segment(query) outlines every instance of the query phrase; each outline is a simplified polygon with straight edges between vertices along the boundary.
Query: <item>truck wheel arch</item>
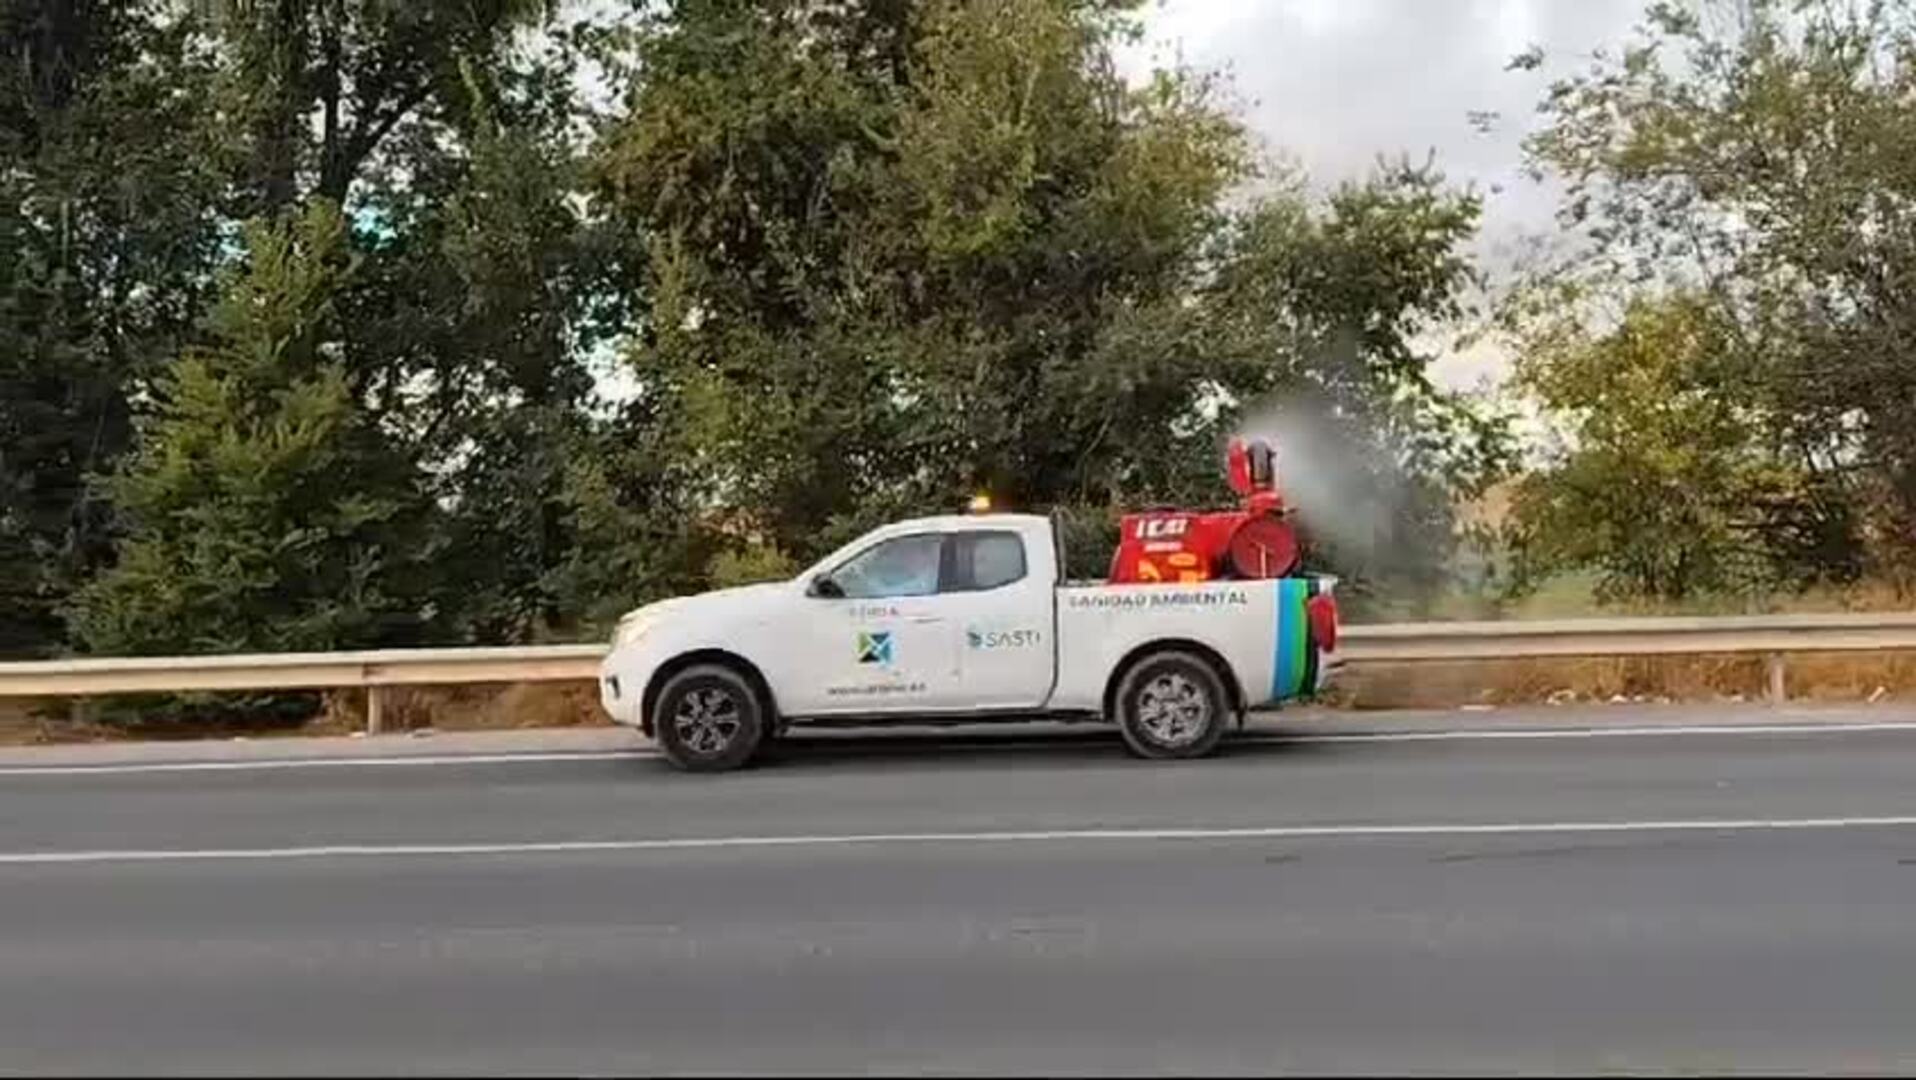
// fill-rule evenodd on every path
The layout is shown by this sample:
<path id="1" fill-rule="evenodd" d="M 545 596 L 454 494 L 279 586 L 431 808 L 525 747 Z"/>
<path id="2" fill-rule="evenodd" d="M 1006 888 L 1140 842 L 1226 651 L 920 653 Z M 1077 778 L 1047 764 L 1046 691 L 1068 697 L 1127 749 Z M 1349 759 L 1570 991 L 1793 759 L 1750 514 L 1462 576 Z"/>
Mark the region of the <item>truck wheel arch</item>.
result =
<path id="1" fill-rule="evenodd" d="M 712 648 L 692 651 L 678 655 L 658 667 L 646 685 L 641 701 L 641 731 L 648 737 L 654 737 L 654 713 L 658 698 L 673 676 L 690 667 L 702 664 L 717 664 L 734 669 L 750 683 L 764 708 L 768 722 L 775 723 L 779 714 L 775 698 L 767 681 L 758 667 L 743 657 L 723 649 Z"/>
<path id="2" fill-rule="evenodd" d="M 1241 718 L 1246 708 L 1243 690 L 1232 667 L 1218 651 L 1204 643 L 1182 638 L 1164 638 L 1143 643 L 1129 650 L 1111 670 L 1102 696 L 1102 714 L 1107 718 L 1114 717 L 1117 692 L 1127 673 L 1140 662 L 1160 652 L 1174 651 L 1194 654 L 1212 667 L 1223 684 L 1230 699 L 1230 706 Z"/>

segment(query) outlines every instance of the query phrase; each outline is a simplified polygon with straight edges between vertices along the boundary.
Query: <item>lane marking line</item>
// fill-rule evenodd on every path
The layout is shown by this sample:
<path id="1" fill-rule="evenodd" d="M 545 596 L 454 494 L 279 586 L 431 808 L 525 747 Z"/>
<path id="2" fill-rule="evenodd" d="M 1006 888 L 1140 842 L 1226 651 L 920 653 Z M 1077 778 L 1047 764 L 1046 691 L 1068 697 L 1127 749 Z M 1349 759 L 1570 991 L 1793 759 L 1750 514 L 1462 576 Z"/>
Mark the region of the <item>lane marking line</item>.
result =
<path id="1" fill-rule="evenodd" d="M 657 751 L 636 750 L 632 751 L 594 751 L 424 755 L 397 757 L 359 757 L 177 762 L 122 763 L 95 765 L 23 766 L 0 767 L 0 776 L 66 776 L 95 774 L 211 772 L 342 767 L 391 767 L 539 763 L 657 758 Z"/>
<path id="2" fill-rule="evenodd" d="M 1099 829 L 946 833 L 893 833 L 822 835 L 701 837 L 617 840 L 496 843 L 363 845 L 349 844 L 253 849 L 108 850 L 0 853 L 0 865 L 92 864 L 142 862 L 295 860 L 358 857 L 429 857 L 871 846 L 909 846 L 1086 841 L 1162 841 L 1425 837 L 1662 832 L 1744 832 L 1916 827 L 1916 815 L 1901 816 L 1782 819 L 1667 820 L 1592 822 L 1406 824 L 1192 828 Z"/>
<path id="3" fill-rule="evenodd" d="M 1570 729 L 1558 728 L 1526 729 L 1470 729 L 1451 731 L 1407 732 L 1336 733 L 1289 738 L 1278 734 L 1247 736 L 1243 741 L 1266 742 L 1407 742 L 1426 741 L 1524 739 L 1574 739 L 1620 737 L 1831 734 L 1867 732 L 1916 732 L 1916 722 L 1812 722 L 1795 724 L 1742 724 L 1663 726 L 1627 726 Z"/>
<path id="4" fill-rule="evenodd" d="M 1916 732 L 1916 722 L 1814 722 L 1794 724 L 1739 724 L 1667 726 L 1625 726 L 1594 728 L 1480 729 L 1433 731 L 1304 734 L 1251 731 L 1230 741 L 1254 745 L 1584 739 L 1636 737 L 1765 736 Z M 656 750 L 596 751 L 571 751 L 426 755 L 395 757 L 363 757 L 124 763 L 90 765 L 0 766 L 0 777 L 267 770 L 341 767 L 472 766 L 476 765 L 657 759 Z M 1029 750 L 1044 745 L 1036 739 L 958 747 L 964 752 Z M 808 746 L 829 746 L 825 740 L 807 741 Z M 847 739 L 848 747 L 860 745 Z"/>

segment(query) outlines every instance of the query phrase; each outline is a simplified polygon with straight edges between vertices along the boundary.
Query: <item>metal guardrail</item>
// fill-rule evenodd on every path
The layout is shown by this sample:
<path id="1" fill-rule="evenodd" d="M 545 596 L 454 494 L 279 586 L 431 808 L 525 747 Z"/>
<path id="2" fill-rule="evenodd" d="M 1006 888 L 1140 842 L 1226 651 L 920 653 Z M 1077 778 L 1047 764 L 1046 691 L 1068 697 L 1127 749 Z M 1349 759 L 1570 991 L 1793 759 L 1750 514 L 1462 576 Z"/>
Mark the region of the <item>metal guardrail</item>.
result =
<path id="1" fill-rule="evenodd" d="M 1790 653 L 1916 650 L 1916 613 L 1687 618 L 1641 618 L 1357 625 L 1343 628 L 1338 651 L 1346 664 L 1501 660 L 1552 657 L 1612 657 L 1721 654 L 1762 655 L 1767 658 L 1770 696 L 1775 702 L 1786 699 L 1785 658 Z M 0 664 L 0 698 L 98 697 L 110 694 L 363 688 L 368 693 L 368 731 L 382 730 L 381 689 L 400 686 L 595 680 L 605 644 L 511 647 L 418 649 L 325 653 L 78 659 Z"/>
<path id="2" fill-rule="evenodd" d="M 180 657 L 91 658 L 0 664 L 0 697 L 88 697 L 115 694 L 363 688 L 367 691 L 367 731 L 377 733 L 383 729 L 382 688 L 405 686 L 566 681 L 594 681 L 607 646 L 602 644 L 383 650 L 354 652 L 228 655 Z"/>
<path id="3" fill-rule="evenodd" d="M 1696 655 L 1764 655 L 1768 697 L 1774 705 L 1787 701 L 1787 656 L 1793 653 L 1916 650 L 1916 613 L 1847 613 L 1784 616 L 1656 617 L 1535 621 L 1393 624 L 1347 627 L 1339 646 L 1346 663 L 1429 662 L 1546 658 Z"/>
<path id="4" fill-rule="evenodd" d="M 1547 657 L 1592 657 L 1866 651 L 1916 649 L 1916 613 L 1710 617 L 1657 617 L 1531 621 L 1392 624 L 1345 627 L 1339 643 L 1347 662 L 1442 661 Z"/>

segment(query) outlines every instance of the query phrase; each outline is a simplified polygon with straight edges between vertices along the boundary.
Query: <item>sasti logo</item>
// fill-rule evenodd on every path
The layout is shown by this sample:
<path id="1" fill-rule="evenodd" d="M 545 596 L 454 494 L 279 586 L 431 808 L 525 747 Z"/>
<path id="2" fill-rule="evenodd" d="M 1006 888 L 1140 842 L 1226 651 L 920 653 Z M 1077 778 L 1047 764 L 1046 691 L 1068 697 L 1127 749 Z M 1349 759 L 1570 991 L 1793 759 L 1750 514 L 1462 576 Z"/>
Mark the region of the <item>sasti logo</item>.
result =
<path id="1" fill-rule="evenodd" d="M 1011 648 L 1024 648 L 1038 645 L 1041 640 L 1041 632 L 1035 629 L 989 630 L 966 628 L 967 646 L 974 650 L 993 650 Z"/>
<path id="2" fill-rule="evenodd" d="M 857 656 L 859 664 L 874 664 L 882 666 L 890 666 L 894 661 L 894 643 L 893 634 L 887 630 L 873 632 L 859 632 L 857 636 Z"/>

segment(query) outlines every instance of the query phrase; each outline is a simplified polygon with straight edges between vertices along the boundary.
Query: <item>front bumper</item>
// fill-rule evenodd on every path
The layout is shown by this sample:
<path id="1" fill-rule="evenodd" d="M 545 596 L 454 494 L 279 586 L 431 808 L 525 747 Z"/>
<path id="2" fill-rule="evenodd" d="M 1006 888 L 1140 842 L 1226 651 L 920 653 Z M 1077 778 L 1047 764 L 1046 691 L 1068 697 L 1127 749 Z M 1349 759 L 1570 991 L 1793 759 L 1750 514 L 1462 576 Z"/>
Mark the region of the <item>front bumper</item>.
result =
<path id="1" fill-rule="evenodd" d="M 601 665 L 598 681 L 601 706 L 614 723 L 635 728 L 643 728 L 643 697 L 651 672 L 643 657 L 633 655 L 635 650 L 615 650 Z"/>

